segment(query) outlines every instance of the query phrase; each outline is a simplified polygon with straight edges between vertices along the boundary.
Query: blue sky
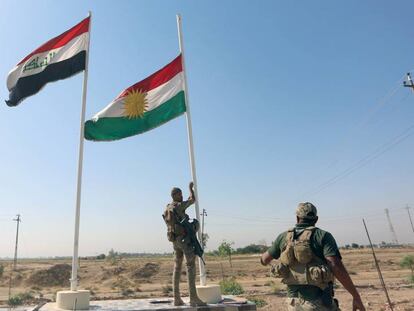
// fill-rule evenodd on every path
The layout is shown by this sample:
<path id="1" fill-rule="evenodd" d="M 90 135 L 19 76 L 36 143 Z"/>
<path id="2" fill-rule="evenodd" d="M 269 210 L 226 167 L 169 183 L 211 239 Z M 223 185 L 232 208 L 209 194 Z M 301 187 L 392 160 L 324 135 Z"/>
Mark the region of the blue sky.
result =
<path id="1" fill-rule="evenodd" d="M 182 13 L 188 79 L 199 186 L 200 207 L 207 209 L 206 230 L 210 236 L 209 249 L 215 248 L 224 238 L 240 246 L 264 240 L 269 243 L 282 231 L 293 225 L 295 208 L 298 202 L 311 200 L 319 209 L 321 227 L 332 232 L 340 243 L 367 243 L 361 218 L 365 217 L 374 242 L 390 241 L 391 237 L 383 210 L 388 207 L 400 242 L 413 242 L 414 236 L 407 218 L 406 203 L 413 206 L 414 140 L 413 130 L 408 130 L 414 119 L 414 93 L 401 85 L 405 73 L 414 69 L 414 36 L 412 13 L 414 5 L 411 1 L 284 2 L 268 1 L 71 1 L 57 3 L 53 1 L 7 1 L 2 1 L 0 15 L 1 60 L 0 68 L 4 81 L 0 97 L 7 99 L 6 76 L 19 60 L 43 43 L 66 30 L 84 18 L 89 10 L 93 13 L 89 73 L 89 86 L 86 114 L 89 118 L 105 106 L 126 87 L 144 78 L 170 61 L 178 54 L 178 45 L 175 14 Z M 15 108 L 0 105 L 0 182 L 0 256 L 12 256 L 15 230 L 14 214 L 22 213 L 21 237 L 19 252 L 21 256 L 72 255 L 79 120 L 83 75 L 79 75 L 50 85 Z M 185 188 L 190 178 L 185 119 L 180 117 L 157 129 L 142 135 L 112 143 L 85 143 L 80 240 L 80 255 L 93 255 L 113 249 L 128 252 L 171 251 L 161 216 L 173 185 Z"/>

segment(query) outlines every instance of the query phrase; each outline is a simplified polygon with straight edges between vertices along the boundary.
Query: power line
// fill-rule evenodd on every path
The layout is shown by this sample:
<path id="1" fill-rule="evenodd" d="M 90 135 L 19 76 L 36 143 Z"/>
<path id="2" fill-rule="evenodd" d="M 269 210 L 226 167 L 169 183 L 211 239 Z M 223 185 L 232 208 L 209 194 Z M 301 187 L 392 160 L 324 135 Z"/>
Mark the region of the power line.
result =
<path id="1" fill-rule="evenodd" d="M 376 103 L 368 112 L 366 116 L 359 122 L 355 125 L 350 128 L 347 132 L 342 139 L 340 144 L 335 153 L 334 159 L 325 167 L 324 171 L 333 166 L 338 160 L 338 154 L 342 153 L 344 149 L 345 144 L 349 142 L 349 137 L 357 130 L 361 129 L 367 125 L 375 114 L 390 101 L 397 92 L 401 87 L 401 81 L 405 76 L 401 76 L 393 85 L 396 85 L 387 92 L 380 100 L 379 99 Z M 320 178 L 318 177 L 313 180 L 320 180 Z"/>
<path id="2" fill-rule="evenodd" d="M 365 166 L 386 152 L 390 150 L 413 134 L 414 124 L 412 125 L 399 134 L 389 141 L 376 149 L 375 151 L 358 161 L 353 165 L 316 187 L 316 191 L 309 192 L 304 196 L 312 196 L 317 194 L 351 174 L 355 171 Z"/>
<path id="3" fill-rule="evenodd" d="M 259 216 L 238 215 L 221 213 L 217 213 L 213 212 L 210 216 L 215 217 L 219 217 L 228 220 L 232 220 L 232 224 L 239 224 L 247 222 L 251 225 L 279 225 L 290 224 L 295 221 L 294 215 L 288 218 L 258 217 Z M 373 219 L 383 219 L 383 215 L 378 212 L 378 210 L 372 209 L 362 213 L 352 213 L 352 215 L 342 215 L 334 217 L 322 217 L 321 220 L 329 222 L 343 222 L 343 221 L 359 219 L 362 217 Z M 397 207 L 392 208 L 388 208 L 388 210 L 393 210 L 395 214 L 397 212 L 402 213 L 405 208 Z M 216 223 L 216 221 L 211 224 Z"/>

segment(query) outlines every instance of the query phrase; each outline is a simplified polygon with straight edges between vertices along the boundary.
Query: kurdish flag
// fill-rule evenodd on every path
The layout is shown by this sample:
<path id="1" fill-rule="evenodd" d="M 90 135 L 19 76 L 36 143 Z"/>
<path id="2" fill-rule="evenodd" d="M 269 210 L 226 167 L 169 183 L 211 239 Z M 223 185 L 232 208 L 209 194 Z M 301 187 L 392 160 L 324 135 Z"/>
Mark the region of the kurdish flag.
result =
<path id="1" fill-rule="evenodd" d="M 20 61 L 9 73 L 7 79 L 7 87 L 9 91 L 9 100 L 5 100 L 8 106 L 17 106 L 21 101 L 27 97 L 35 94 L 43 88 L 48 83 L 67 78 L 85 69 L 86 55 L 89 44 L 89 30 L 90 16 L 62 34 L 50 40 L 35 50 Z"/>
<path id="2" fill-rule="evenodd" d="M 145 79 L 133 85 L 126 89 L 105 108 L 85 123 L 85 137 L 87 140 L 100 141 L 108 141 L 117 140 L 142 133 L 157 127 L 183 114 L 186 110 L 184 87 L 184 75 L 182 65 L 182 56 L 180 55 L 170 63 Z"/>

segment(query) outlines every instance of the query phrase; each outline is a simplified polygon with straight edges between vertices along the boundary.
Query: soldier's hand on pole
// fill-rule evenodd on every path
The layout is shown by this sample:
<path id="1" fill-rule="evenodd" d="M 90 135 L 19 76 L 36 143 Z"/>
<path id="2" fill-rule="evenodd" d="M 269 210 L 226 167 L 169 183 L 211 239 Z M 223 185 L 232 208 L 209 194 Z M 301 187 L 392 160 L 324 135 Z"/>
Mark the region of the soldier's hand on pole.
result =
<path id="1" fill-rule="evenodd" d="M 194 202 L 196 200 L 194 190 L 194 184 L 192 180 L 189 184 L 190 195 L 190 199 Z"/>

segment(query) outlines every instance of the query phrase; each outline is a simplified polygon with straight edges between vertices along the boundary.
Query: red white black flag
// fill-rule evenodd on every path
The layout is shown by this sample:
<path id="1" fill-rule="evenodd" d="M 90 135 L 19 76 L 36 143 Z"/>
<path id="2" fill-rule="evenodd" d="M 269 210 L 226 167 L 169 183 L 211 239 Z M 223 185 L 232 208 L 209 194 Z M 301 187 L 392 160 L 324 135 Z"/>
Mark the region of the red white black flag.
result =
<path id="1" fill-rule="evenodd" d="M 16 106 L 25 98 L 35 94 L 48 83 L 67 78 L 85 69 L 86 55 L 88 49 L 89 37 L 89 29 L 90 17 L 88 17 L 64 33 L 50 40 L 35 50 L 20 61 L 9 73 L 7 79 L 7 87 L 9 91 L 9 100 L 5 100 L 8 106 Z"/>

